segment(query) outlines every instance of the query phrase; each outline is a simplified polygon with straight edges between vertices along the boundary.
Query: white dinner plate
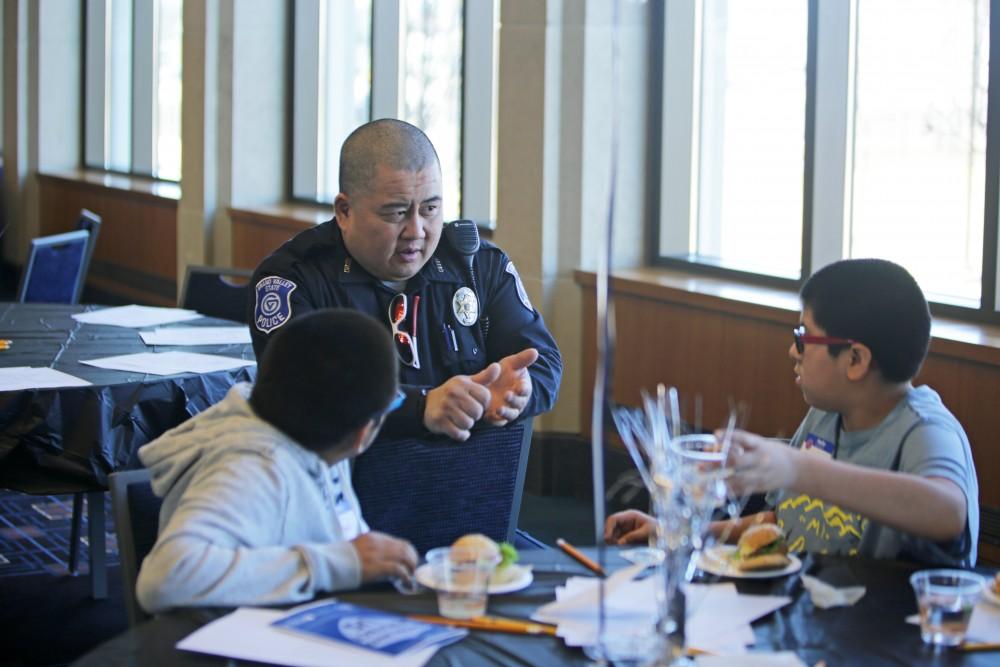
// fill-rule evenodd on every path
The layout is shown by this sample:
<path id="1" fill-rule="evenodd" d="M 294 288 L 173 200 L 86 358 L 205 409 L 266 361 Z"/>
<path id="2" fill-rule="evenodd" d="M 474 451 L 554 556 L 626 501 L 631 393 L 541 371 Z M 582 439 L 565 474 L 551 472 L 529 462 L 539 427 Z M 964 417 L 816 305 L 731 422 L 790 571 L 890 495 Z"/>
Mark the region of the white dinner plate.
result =
<path id="1" fill-rule="evenodd" d="M 993 588 L 993 581 L 988 581 L 983 590 L 983 598 L 992 604 L 1000 606 L 1000 595 Z"/>
<path id="2" fill-rule="evenodd" d="M 702 552 L 698 567 L 706 572 L 720 576 L 744 579 L 763 579 L 783 576 L 799 571 L 803 565 L 800 560 L 795 554 L 787 554 L 790 561 L 788 566 L 780 569 L 749 571 L 741 571 L 730 557 L 738 549 L 735 545 L 717 545 Z"/>
<path id="3" fill-rule="evenodd" d="M 497 585 L 492 583 L 489 585 L 488 594 L 502 594 L 521 590 L 529 586 L 533 580 L 533 574 L 530 566 L 518 565 L 514 564 L 509 566 L 513 571 L 513 577 L 502 584 Z M 426 563 L 416 568 L 415 577 L 420 584 L 431 589 L 436 589 L 437 585 L 431 565 Z"/>

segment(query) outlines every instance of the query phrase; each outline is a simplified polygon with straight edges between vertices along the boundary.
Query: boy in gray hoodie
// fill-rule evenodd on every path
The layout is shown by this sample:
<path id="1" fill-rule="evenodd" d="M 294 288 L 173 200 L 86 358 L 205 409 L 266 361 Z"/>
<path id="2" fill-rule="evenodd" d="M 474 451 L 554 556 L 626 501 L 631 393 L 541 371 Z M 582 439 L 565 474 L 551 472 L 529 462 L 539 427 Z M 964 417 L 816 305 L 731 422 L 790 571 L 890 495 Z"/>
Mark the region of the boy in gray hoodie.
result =
<path id="1" fill-rule="evenodd" d="M 275 335 L 259 365 L 257 383 L 234 385 L 224 400 L 140 449 L 139 457 L 152 474 L 153 491 L 163 498 L 158 541 L 142 564 L 137 584 L 137 599 L 146 612 L 155 613 L 176 607 L 290 604 L 309 599 L 320 593 L 355 588 L 367 581 L 411 575 L 418 559 L 410 543 L 367 529 L 350 482 L 349 459 L 363 452 L 373 441 L 387 413 L 399 406 L 396 359 L 388 333 L 376 321 L 353 310 L 324 310 L 297 318 Z"/>

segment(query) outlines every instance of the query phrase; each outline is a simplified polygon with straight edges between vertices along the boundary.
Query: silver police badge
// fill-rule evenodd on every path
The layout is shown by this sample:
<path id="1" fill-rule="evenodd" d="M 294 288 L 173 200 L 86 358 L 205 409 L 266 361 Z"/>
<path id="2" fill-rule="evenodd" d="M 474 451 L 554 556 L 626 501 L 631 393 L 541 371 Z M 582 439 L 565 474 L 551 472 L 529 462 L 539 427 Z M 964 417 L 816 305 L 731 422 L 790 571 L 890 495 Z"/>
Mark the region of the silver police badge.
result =
<path id="1" fill-rule="evenodd" d="M 468 287 L 464 286 L 456 291 L 453 297 L 452 305 L 454 314 L 457 321 L 464 326 L 471 326 L 476 323 L 479 315 L 479 305 L 477 297 L 473 290 Z"/>

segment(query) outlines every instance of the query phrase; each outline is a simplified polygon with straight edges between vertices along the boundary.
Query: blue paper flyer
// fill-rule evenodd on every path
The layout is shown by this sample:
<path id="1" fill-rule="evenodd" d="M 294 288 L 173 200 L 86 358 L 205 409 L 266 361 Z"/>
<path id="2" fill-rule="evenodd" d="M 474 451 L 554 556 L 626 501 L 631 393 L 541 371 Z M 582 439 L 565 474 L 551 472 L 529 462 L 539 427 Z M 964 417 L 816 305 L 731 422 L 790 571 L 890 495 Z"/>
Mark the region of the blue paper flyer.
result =
<path id="1" fill-rule="evenodd" d="M 439 648 L 460 640 L 468 634 L 466 630 L 418 622 L 399 615 L 358 606 L 349 603 L 332 600 L 294 609 L 274 622 L 272 626 L 306 634 L 311 636 L 345 643 L 360 648 L 396 656 L 406 652 L 434 646 Z"/>

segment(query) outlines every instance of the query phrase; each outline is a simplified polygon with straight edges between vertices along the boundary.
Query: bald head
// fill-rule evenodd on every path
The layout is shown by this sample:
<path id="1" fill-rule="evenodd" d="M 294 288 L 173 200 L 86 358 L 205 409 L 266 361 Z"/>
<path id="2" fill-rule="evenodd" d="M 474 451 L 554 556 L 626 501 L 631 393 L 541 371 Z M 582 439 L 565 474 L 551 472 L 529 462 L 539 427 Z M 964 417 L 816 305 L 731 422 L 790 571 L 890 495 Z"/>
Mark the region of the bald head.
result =
<path id="1" fill-rule="evenodd" d="M 340 192 L 350 196 L 365 193 L 374 176 L 379 165 L 395 170 L 413 172 L 419 172 L 431 167 L 440 168 L 438 156 L 428 137 L 418 128 L 406 122 L 394 119 L 379 119 L 361 126 L 352 132 L 345 141 L 341 150 L 339 180 Z"/>

